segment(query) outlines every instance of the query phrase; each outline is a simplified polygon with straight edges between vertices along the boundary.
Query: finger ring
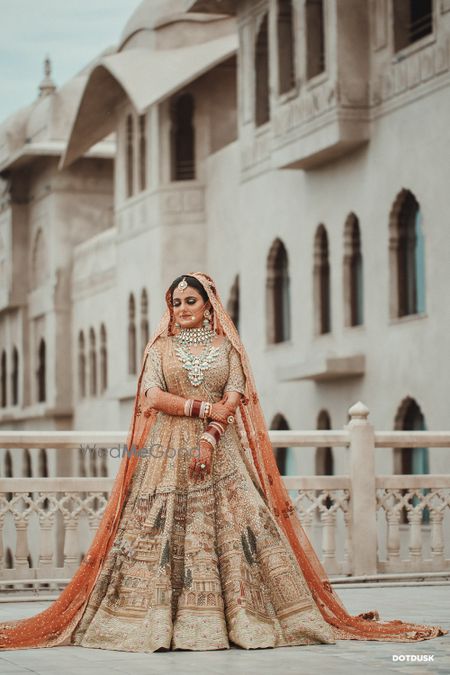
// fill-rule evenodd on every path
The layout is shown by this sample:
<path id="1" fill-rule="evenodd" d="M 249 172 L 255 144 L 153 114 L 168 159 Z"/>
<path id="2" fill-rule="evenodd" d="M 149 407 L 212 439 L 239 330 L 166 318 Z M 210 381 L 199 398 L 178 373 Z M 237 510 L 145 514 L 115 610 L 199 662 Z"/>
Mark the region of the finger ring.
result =
<path id="1" fill-rule="evenodd" d="M 227 418 L 227 422 L 230 423 L 230 424 L 234 422 L 235 420 L 234 416 L 230 414 Z"/>
<path id="2" fill-rule="evenodd" d="M 203 469 L 207 466 L 203 463 L 201 465 L 200 463 L 200 468 Z"/>

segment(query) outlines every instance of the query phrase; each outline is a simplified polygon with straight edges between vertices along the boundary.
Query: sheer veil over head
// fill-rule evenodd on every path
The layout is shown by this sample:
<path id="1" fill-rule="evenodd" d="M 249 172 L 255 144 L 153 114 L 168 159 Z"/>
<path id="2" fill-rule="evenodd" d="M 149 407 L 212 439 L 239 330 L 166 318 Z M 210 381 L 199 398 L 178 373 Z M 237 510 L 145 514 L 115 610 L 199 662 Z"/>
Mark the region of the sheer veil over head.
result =
<path id="1" fill-rule="evenodd" d="M 381 622 L 375 610 L 354 616 L 349 614 L 334 591 L 327 574 L 305 532 L 279 472 L 258 396 L 250 363 L 234 323 L 224 308 L 213 279 L 206 274 L 197 272 L 185 274 L 189 285 L 189 276 L 196 278 L 203 286 L 211 303 L 212 317 L 211 326 L 218 335 L 226 335 L 239 353 L 246 378 L 246 391 L 236 411 L 235 421 L 254 476 L 258 482 L 257 488 L 286 535 L 313 596 L 325 620 L 334 627 L 336 639 L 348 639 L 411 642 L 433 638 L 447 632 L 439 627 L 408 623 L 397 620 Z M 70 644 L 70 635 L 79 622 L 116 534 L 122 510 L 139 456 L 136 452 L 124 454 L 104 513 L 92 543 L 80 566 L 69 583 L 52 605 L 42 612 L 30 618 L 0 624 L 0 649 L 15 649 Z M 142 414 L 149 407 L 143 391 L 142 381 L 150 348 L 160 336 L 171 336 L 176 332 L 170 288 L 166 292 L 167 308 L 145 349 L 138 379 L 133 411 L 126 446 L 137 451 L 143 449 L 158 412 L 154 409 L 149 416 Z"/>

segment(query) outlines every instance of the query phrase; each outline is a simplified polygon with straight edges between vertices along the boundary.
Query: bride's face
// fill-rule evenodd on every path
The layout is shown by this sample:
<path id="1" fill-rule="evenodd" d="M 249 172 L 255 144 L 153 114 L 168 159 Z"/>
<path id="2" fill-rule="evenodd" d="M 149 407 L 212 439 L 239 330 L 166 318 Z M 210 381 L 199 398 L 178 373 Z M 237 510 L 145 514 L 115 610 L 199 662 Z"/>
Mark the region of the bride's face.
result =
<path id="1" fill-rule="evenodd" d="M 210 309 L 210 301 L 204 301 L 200 293 L 194 288 L 188 286 L 183 290 L 176 288 L 173 293 L 173 308 L 175 321 L 179 323 L 181 328 L 194 328 L 201 327 L 203 324 L 205 309 Z"/>

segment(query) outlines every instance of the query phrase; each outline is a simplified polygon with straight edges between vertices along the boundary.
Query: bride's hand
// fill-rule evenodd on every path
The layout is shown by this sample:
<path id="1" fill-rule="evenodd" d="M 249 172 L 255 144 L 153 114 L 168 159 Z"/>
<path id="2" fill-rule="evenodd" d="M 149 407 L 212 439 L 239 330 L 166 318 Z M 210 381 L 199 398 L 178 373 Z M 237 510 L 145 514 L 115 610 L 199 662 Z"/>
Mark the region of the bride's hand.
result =
<path id="1" fill-rule="evenodd" d="M 226 403 L 222 400 L 212 404 L 211 412 L 209 416 L 212 419 L 226 424 L 228 415 L 234 414 L 234 407 L 231 403 Z"/>
<path id="2" fill-rule="evenodd" d="M 210 474 L 212 461 L 212 448 L 209 442 L 201 438 L 199 445 L 200 451 L 198 457 L 197 454 L 193 456 L 189 468 L 189 476 L 195 480 L 204 480 L 205 476 Z M 202 469 L 200 465 L 204 463 L 206 468 Z"/>

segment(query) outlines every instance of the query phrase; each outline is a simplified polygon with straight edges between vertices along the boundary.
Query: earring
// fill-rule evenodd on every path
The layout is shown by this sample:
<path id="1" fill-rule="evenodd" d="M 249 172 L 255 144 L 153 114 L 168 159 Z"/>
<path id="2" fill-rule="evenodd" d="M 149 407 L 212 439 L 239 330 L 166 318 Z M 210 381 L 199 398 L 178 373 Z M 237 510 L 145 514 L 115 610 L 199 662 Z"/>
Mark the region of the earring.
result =
<path id="1" fill-rule="evenodd" d="M 175 325 L 178 329 L 180 327 L 180 323 L 179 322 L 175 322 Z"/>
<path id="2" fill-rule="evenodd" d="M 210 322 L 209 318 L 211 315 L 210 311 L 207 309 L 203 312 L 205 318 L 203 321 L 203 325 L 206 327 L 210 327 Z"/>

